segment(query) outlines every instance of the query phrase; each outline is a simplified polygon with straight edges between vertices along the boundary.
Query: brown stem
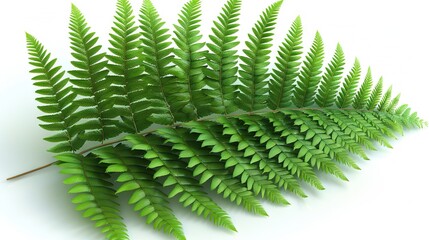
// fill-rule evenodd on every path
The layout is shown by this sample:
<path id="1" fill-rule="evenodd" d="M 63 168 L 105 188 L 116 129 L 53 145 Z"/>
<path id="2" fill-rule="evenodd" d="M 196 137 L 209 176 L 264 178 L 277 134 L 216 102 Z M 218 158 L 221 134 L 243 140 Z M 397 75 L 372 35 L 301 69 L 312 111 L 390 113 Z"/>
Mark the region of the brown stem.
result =
<path id="1" fill-rule="evenodd" d="M 8 181 L 11 180 L 18 178 L 23 176 L 40 170 L 51 166 L 57 163 L 59 161 L 56 161 L 52 162 L 43 166 L 39 167 L 23 173 L 7 178 Z"/>

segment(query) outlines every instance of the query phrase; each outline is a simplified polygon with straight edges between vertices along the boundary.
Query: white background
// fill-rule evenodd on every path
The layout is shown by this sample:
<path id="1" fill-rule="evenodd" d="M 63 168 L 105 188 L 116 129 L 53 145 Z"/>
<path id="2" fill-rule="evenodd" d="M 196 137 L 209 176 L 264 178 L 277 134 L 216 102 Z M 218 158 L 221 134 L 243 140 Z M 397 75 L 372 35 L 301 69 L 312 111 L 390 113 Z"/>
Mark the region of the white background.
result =
<path id="1" fill-rule="evenodd" d="M 427 128 L 422 130 L 411 130 L 398 140 L 392 140 L 393 149 L 382 148 L 377 152 L 368 153 L 372 161 L 359 161 L 362 171 L 345 170 L 350 182 L 341 182 L 331 177 L 322 176 L 327 190 L 319 191 L 306 188 L 309 197 L 303 200 L 286 194 L 292 206 L 280 207 L 264 202 L 269 218 L 250 215 L 234 205 L 215 196 L 223 208 L 229 212 L 239 232 L 233 233 L 215 227 L 174 203 L 173 207 L 183 224 L 188 240 L 213 239 L 292 239 L 429 239 L 427 228 L 429 212 L 428 175 L 429 159 L 426 153 L 428 145 L 429 132 Z M 35 95 L 28 71 L 25 37 L 24 31 L 28 31 L 40 39 L 65 68 L 69 70 L 68 22 L 71 0 L 15 0 L 0 2 L 0 114 L 0 223 L 1 239 L 48 240 L 102 239 L 102 235 L 75 211 L 55 166 L 17 180 L 6 182 L 5 178 L 53 161 L 51 155 L 44 150 L 50 146 L 41 139 L 48 133 L 38 128 L 36 117 L 40 114 L 36 108 Z M 409 103 L 424 119 L 429 119 L 428 102 L 429 13 L 425 0 L 323 0 L 286 0 L 280 14 L 275 47 L 281 41 L 294 18 L 301 14 L 304 27 L 305 43 L 307 50 L 316 30 L 320 31 L 325 42 L 328 59 L 338 40 L 342 43 L 350 67 L 356 55 L 360 58 L 364 70 L 370 64 L 377 79 L 383 73 L 386 85 L 393 85 L 395 93 L 402 92 L 402 102 Z M 106 43 L 116 2 L 104 0 L 74 0 L 102 41 Z M 151 229 L 127 206 L 126 199 L 122 198 L 122 209 L 132 239 L 173 239 Z M 240 33 L 243 40 L 261 11 L 273 1 L 244 0 Z M 174 22 L 184 0 L 154 0 L 155 5 L 169 26 Z M 224 1 L 203 0 L 203 27 L 205 35 Z M 133 4 L 138 10 L 141 0 L 134 0 Z"/>

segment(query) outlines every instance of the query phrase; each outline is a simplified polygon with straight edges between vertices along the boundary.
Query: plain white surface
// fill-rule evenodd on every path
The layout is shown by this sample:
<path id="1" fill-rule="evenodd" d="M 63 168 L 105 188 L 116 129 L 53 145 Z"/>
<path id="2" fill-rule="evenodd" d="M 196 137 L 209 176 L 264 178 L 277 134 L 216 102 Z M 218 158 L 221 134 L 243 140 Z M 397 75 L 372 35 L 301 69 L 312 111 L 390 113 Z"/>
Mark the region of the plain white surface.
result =
<path id="1" fill-rule="evenodd" d="M 358 160 L 362 171 L 345 170 L 350 182 L 341 182 L 331 177 L 322 176 L 327 190 L 317 191 L 307 188 L 308 199 L 300 199 L 286 195 L 292 205 L 280 208 L 264 201 L 264 206 L 271 217 L 260 217 L 251 215 L 214 195 L 223 208 L 229 212 L 239 232 L 235 233 L 228 232 L 194 216 L 190 211 L 173 204 L 173 208 L 182 222 L 188 240 L 213 239 L 271 239 L 275 240 L 286 239 L 429 239 L 427 228 L 429 212 L 428 176 L 429 160 L 426 151 L 429 134 L 427 129 L 407 131 L 404 137 L 392 142 L 394 149 L 381 148 L 378 152 L 369 153 L 371 161 Z M 40 39 L 65 68 L 69 70 L 68 22 L 71 0 L 15 0 L 0 2 L 0 24 L 2 32 L 0 39 L 0 133 L 0 226 L 2 239 L 21 240 L 49 240 L 102 239 L 102 235 L 75 211 L 56 167 L 51 167 L 15 181 L 5 182 L 6 178 L 52 161 L 51 155 L 44 150 L 50 146 L 41 139 L 48 134 L 38 127 L 35 96 L 28 72 L 25 38 L 24 32 L 28 31 Z M 402 102 L 407 103 L 425 119 L 429 119 L 428 102 L 428 80 L 427 70 L 429 51 L 428 15 L 426 1 L 420 0 L 348 0 L 286 0 L 281 10 L 276 33 L 276 46 L 282 40 L 294 18 L 300 14 L 304 25 L 305 43 L 308 49 L 316 30 L 320 31 L 325 42 L 327 57 L 331 56 L 337 41 L 341 42 L 347 57 L 348 69 L 356 55 L 360 58 L 364 70 L 370 64 L 376 77 L 382 73 L 386 83 L 402 93 Z M 107 41 L 116 1 L 97 0 L 74 0 L 104 44 Z M 126 197 L 121 197 L 123 213 L 132 239 L 174 239 L 155 231 L 134 213 L 126 203 Z M 243 0 L 243 5 L 240 34 L 243 40 L 262 10 L 274 1 Z M 155 5 L 170 27 L 174 22 L 184 0 L 154 0 Z M 224 1 L 203 0 L 203 27 L 205 35 Z M 138 10 L 141 0 L 132 0 L 133 4 Z"/>

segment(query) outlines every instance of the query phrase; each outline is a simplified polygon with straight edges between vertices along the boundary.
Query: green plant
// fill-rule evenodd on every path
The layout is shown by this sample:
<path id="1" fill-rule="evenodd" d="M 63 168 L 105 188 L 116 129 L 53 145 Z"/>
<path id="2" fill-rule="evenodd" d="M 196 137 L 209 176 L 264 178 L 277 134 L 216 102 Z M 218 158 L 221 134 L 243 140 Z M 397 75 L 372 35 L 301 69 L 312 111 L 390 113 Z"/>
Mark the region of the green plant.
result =
<path id="1" fill-rule="evenodd" d="M 177 200 L 192 211 L 227 229 L 236 230 L 229 216 L 211 199 L 202 185 L 207 183 L 212 190 L 254 214 L 267 215 L 257 197 L 262 197 L 276 204 L 288 205 L 280 189 L 302 197 L 306 196 L 300 185 L 304 182 L 318 189 L 324 188 L 315 172 L 320 171 L 333 175 L 343 180 L 348 180 L 337 164 L 342 164 L 357 169 L 356 156 L 366 159 L 365 149 L 376 150 L 375 142 L 390 148 L 389 139 L 403 133 L 403 128 L 422 127 L 427 124 L 405 105 L 398 107 L 399 95 L 393 98 L 391 87 L 383 94 L 382 78 L 374 88 L 370 69 L 359 89 L 361 69 L 358 59 L 347 76 L 343 78 L 345 59 L 341 46 L 337 46 L 333 59 L 324 67 L 324 47 L 321 36 L 318 32 L 309 53 L 302 58 L 302 29 L 300 17 L 296 19 L 279 49 L 273 70 L 269 68 L 274 26 L 282 1 L 274 3 L 264 11 L 245 44 L 244 52 L 239 58 L 237 48 L 240 40 L 236 37 L 241 0 L 228 0 L 215 23 L 208 42 L 204 44 L 199 30 L 200 0 L 191 0 L 183 7 L 172 38 L 150 0 L 144 0 L 137 24 L 128 0 L 118 0 L 115 20 L 107 53 L 102 52 L 98 39 L 88 26 L 82 13 L 72 5 L 70 35 L 74 70 L 64 72 L 36 38 L 27 33 L 27 40 L 34 83 L 38 88 L 40 109 L 45 115 L 38 117 L 43 123 L 40 127 L 56 133 L 44 139 L 55 144 L 49 151 L 55 153 L 62 173 L 69 176 L 63 183 L 71 185 L 69 192 L 75 195 L 72 202 L 105 233 L 107 239 L 128 239 L 125 226 L 119 213 L 116 195 L 125 192 L 131 193 L 129 202 L 149 224 L 180 239 L 185 239 L 181 224 L 169 206 L 170 199 Z M 113 180 L 118 183 L 117 189 L 112 185 Z"/>

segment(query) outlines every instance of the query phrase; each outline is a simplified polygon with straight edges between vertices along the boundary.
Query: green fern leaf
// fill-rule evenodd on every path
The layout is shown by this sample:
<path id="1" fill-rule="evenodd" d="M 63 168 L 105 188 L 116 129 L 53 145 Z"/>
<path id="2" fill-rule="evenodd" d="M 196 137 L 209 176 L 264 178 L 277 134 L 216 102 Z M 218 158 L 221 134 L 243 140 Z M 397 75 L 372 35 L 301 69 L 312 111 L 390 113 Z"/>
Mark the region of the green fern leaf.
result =
<path id="1" fill-rule="evenodd" d="M 182 7 L 177 24 L 173 26 L 173 37 L 150 0 L 144 0 L 140 12 L 139 25 L 135 22 L 130 0 L 118 0 L 114 24 L 110 36 L 108 54 L 103 53 L 95 33 L 91 31 L 82 14 L 73 4 L 70 25 L 71 44 L 74 69 L 70 71 L 71 81 L 39 41 L 27 33 L 27 46 L 39 103 L 41 127 L 55 133 L 44 140 L 55 144 L 49 151 L 56 153 L 61 172 L 70 175 L 64 183 L 72 186 L 68 192 L 76 195 L 73 199 L 78 211 L 95 222 L 108 239 L 128 239 L 127 232 L 118 209 L 117 194 L 130 193 L 129 204 L 156 229 L 180 239 L 186 239 L 182 227 L 169 205 L 169 199 L 177 199 L 183 206 L 222 227 L 237 231 L 229 216 L 206 192 L 211 191 L 255 214 L 268 215 L 259 201 L 261 197 L 279 205 L 288 205 L 282 190 L 304 198 L 303 183 L 323 191 L 324 187 L 318 175 L 322 172 L 347 181 L 340 164 L 359 170 L 357 157 L 367 159 L 366 150 L 376 150 L 378 145 L 392 147 L 389 142 L 407 129 L 428 126 L 407 104 L 399 105 L 400 94 L 393 98 L 391 86 L 383 95 L 383 78 L 374 87 L 370 68 L 360 88 L 361 66 L 357 59 L 347 75 L 342 79 L 345 63 L 344 53 L 338 44 L 332 59 L 324 69 L 324 44 L 318 32 L 309 51 L 302 60 L 302 26 L 300 17 L 295 19 L 279 49 L 271 70 L 270 61 L 275 24 L 282 1 L 275 2 L 263 12 L 245 43 L 244 56 L 237 56 L 239 41 L 238 37 L 241 0 L 228 0 L 214 23 L 206 45 L 201 27 L 201 0 L 190 0 Z M 81 149 L 87 140 L 94 141 L 89 149 Z M 116 185 L 110 183 L 110 175 L 115 177 Z"/>
<path id="2" fill-rule="evenodd" d="M 101 158 L 101 163 L 107 164 L 106 172 L 119 174 L 116 180 L 121 184 L 116 193 L 129 192 L 133 192 L 128 203 L 134 205 L 134 210 L 140 212 L 141 216 L 146 218 L 146 222 L 153 225 L 155 229 L 161 230 L 174 236 L 178 239 L 185 239 L 181 224 L 177 219 L 168 205 L 168 197 L 161 191 L 162 185 L 153 180 L 155 172 L 147 168 L 148 161 L 142 164 L 143 159 L 135 154 L 128 148 L 122 145 L 114 147 L 107 147 L 94 152 L 97 156 Z"/>
<path id="3" fill-rule="evenodd" d="M 356 141 L 352 134 L 347 134 L 343 132 L 337 122 L 330 118 L 323 112 L 311 110 L 304 111 L 311 118 L 329 134 L 332 140 L 333 140 L 338 144 L 342 146 L 350 152 L 358 155 L 367 161 L 369 159 L 361 145 L 358 143 Z M 343 129 L 352 133 L 351 127 L 347 129 Z"/>
<path id="4" fill-rule="evenodd" d="M 344 68 L 345 63 L 345 59 L 343 51 L 340 45 L 338 44 L 333 58 L 326 69 L 318 92 L 315 98 L 317 105 L 323 108 L 332 106 L 334 103 L 340 83 L 341 76 Z"/>
<path id="5" fill-rule="evenodd" d="M 269 178 L 258 171 L 258 167 L 251 163 L 251 159 L 244 157 L 245 153 L 240 150 L 240 146 L 229 142 L 228 138 L 222 134 L 223 132 L 222 126 L 211 122 L 207 122 L 203 124 L 196 122 L 191 122 L 186 125 L 192 129 L 191 131 L 199 134 L 198 141 L 202 142 L 202 147 L 207 146 L 211 147 L 211 152 L 220 154 L 220 159 L 225 162 L 225 167 L 233 170 L 232 176 L 241 179 L 241 183 L 246 183 L 248 189 L 253 191 L 257 195 L 261 195 L 274 203 L 286 205 L 288 203 L 283 197 L 274 184 L 267 179 Z"/>
<path id="6" fill-rule="evenodd" d="M 321 79 L 321 69 L 323 65 L 324 51 L 324 47 L 321 35 L 317 32 L 312 46 L 310 51 L 303 64 L 297 83 L 297 87 L 295 88 L 293 102 L 297 107 L 307 107 L 312 105 L 314 101 L 315 94 L 319 83 Z"/>
<path id="7" fill-rule="evenodd" d="M 108 89 L 115 94 L 109 98 L 116 104 L 112 110 L 118 112 L 118 115 L 122 117 L 123 122 L 118 122 L 118 127 L 124 132 L 136 133 L 145 129 L 151 124 L 146 120 L 150 113 L 146 111 L 150 104 L 144 98 L 146 85 L 142 78 L 145 69 L 142 64 L 143 57 L 140 50 L 141 43 L 139 40 L 140 35 L 134 20 L 133 11 L 128 0 L 118 0 L 117 5 L 116 20 L 112 29 L 113 33 L 109 35 L 111 38 L 109 41 L 111 45 L 110 52 L 106 57 L 109 61 L 107 67 L 111 73 L 107 78 L 113 83 Z"/>
<path id="8" fill-rule="evenodd" d="M 174 83 L 174 79 L 169 76 L 169 72 L 172 68 L 171 64 L 173 59 L 170 37 L 168 33 L 168 29 L 164 28 L 164 23 L 150 0 L 144 0 L 143 5 L 140 11 L 140 21 L 142 48 L 144 59 L 145 70 L 147 74 L 145 79 L 149 82 L 145 93 L 150 102 L 149 106 L 153 112 L 148 119 L 154 123 L 168 125 L 174 123 L 177 119 L 182 117 L 174 115 L 187 103 L 183 103 L 183 94 L 185 94 L 187 89 L 184 86 Z"/>
<path id="9" fill-rule="evenodd" d="M 280 187 L 288 190 L 288 185 L 296 186 L 298 189 L 299 185 L 298 182 L 293 177 L 287 169 L 282 168 L 280 164 L 270 159 L 265 147 L 260 142 L 247 131 L 247 127 L 243 123 L 236 119 L 221 118 L 217 120 L 224 125 L 224 130 L 223 134 L 231 137 L 229 141 L 231 143 L 238 143 L 238 150 L 239 150 L 244 152 L 243 156 L 251 159 L 250 164 L 256 164 L 263 173 L 271 180 Z M 293 192 L 302 192 L 302 189 L 295 190 Z"/>
<path id="10" fill-rule="evenodd" d="M 336 104 L 338 108 L 346 108 L 350 106 L 353 102 L 353 98 L 356 92 L 360 78 L 361 72 L 361 68 L 360 63 L 358 59 L 355 59 L 354 65 L 345 79 L 340 91 L 338 95 L 336 100 Z"/>
<path id="11" fill-rule="evenodd" d="M 46 123 L 39 125 L 44 129 L 58 133 L 44 139 L 57 144 L 48 151 L 56 153 L 71 151 L 78 149 L 83 145 L 84 141 L 77 137 L 79 131 L 74 126 L 71 116 L 77 109 L 72 103 L 76 96 L 68 85 L 69 79 L 64 77 L 65 73 L 60 66 L 55 66 L 57 59 L 51 59 L 51 55 L 35 37 L 27 33 L 26 35 L 28 52 L 30 56 L 30 64 L 34 67 L 30 72 L 37 75 L 31 79 L 34 80 L 34 85 L 38 87 L 36 93 L 42 96 L 35 99 L 43 105 L 37 107 L 44 113 L 48 115 L 39 116 L 39 120 Z"/>
<path id="12" fill-rule="evenodd" d="M 321 140 L 322 139 L 314 138 L 312 143 L 304 138 L 306 137 L 297 133 L 304 131 L 304 127 L 302 126 L 298 129 L 293 127 L 297 125 L 296 121 L 292 123 L 291 119 L 284 118 L 285 116 L 278 114 L 271 114 L 270 120 L 275 128 L 275 131 L 281 133 L 281 137 L 286 138 L 286 143 L 291 145 L 294 150 L 298 150 L 296 154 L 297 154 L 297 158 L 300 158 L 311 165 L 311 166 L 333 175 L 343 180 L 347 180 L 340 168 L 336 165 L 331 160 L 321 149 L 316 147 Z M 292 113 L 287 111 L 286 116 Z"/>
<path id="13" fill-rule="evenodd" d="M 355 94 L 359 83 L 361 71 L 359 60 L 356 58 L 352 68 L 346 78 L 345 78 L 340 91 L 335 102 L 338 108 L 346 108 L 352 105 Z"/>
<path id="14" fill-rule="evenodd" d="M 365 78 L 365 79 L 360 88 L 357 94 L 354 99 L 353 104 L 353 108 L 360 109 L 364 108 L 367 106 L 369 98 L 370 98 L 372 85 L 372 75 L 371 70 L 369 67 Z"/>
<path id="15" fill-rule="evenodd" d="M 304 113 L 298 112 L 291 112 L 290 115 L 291 119 L 295 120 L 294 125 L 300 128 L 301 133 L 305 134 L 305 140 L 312 139 L 312 145 L 317 147 L 321 150 L 332 159 L 338 162 L 356 169 L 360 169 L 356 164 L 352 158 L 343 147 L 329 136 L 327 131 L 321 127 L 308 116 Z"/>
<path id="16" fill-rule="evenodd" d="M 210 149 L 201 147 L 197 142 L 197 138 L 195 135 L 184 129 L 166 129 L 164 128 L 157 131 L 161 136 L 165 137 L 167 142 L 173 144 L 172 149 L 180 151 L 179 158 L 188 160 L 188 168 L 192 168 L 194 177 L 200 176 L 199 184 L 203 184 L 209 180 L 211 180 L 211 190 L 216 190 L 218 194 L 222 194 L 224 198 L 228 198 L 233 202 L 235 201 L 237 205 L 243 205 L 244 208 L 250 212 L 266 216 L 267 214 L 259 202 L 247 188 L 237 179 L 233 178 L 230 172 L 224 169 L 224 165 L 214 156 L 210 153 Z"/>
<path id="17" fill-rule="evenodd" d="M 77 205 L 76 210 L 83 211 L 83 216 L 90 219 L 95 222 L 95 226 L 100 228 L 107 238 L 112 240 L 121 239 L 125 240 L 129 239 L 127 233 L 125 225 L 119 215 L 119 204 L 117 203 L 115 194 L 112 185 L 109 181 L 110 176 L 105 171 L 105 167 L 97 163 L 96 159 L 91 156 L 83 156 L 78 154 L 64 153 L 55 157 L 60 161 L 61 174 L 72 175 L 63 181 L 68 185 L 73 185 L 68 192 L 76 195 L 71 201 Z"/>
<path id="18" fill-rule="evenodd" d="M 227 213 L 223 210 L 204 192 L 202 188 L 194 178 L 192 178 L 192 174 L 186 167 L 186 163 L 176 160 L 175 154 L 171 152 L 171 148 L 164 145 L 162 139 L 153 135 L 147 138 L 137 135 L 132 135 L 127 137 L 127 140 L 133 145 L 133 149 L 145 151 L 144 157 L 152 162 L 147 167 L 155 170 L 154 178 L 165 177 L 163 187 L 172 186 L 173 188 L 169 194 L 169 199 L 180 193 L 179 201 L 185 206 L 183 207 L 191 206 L 192 211 L 213 221 L 216 225 L 224 227 L 231 230 L 236 231 L 234 226 Z"/>
<path id="19" fill-rule="evenodd" d="M 76 69 L 68 72 L 74 77 L 71 81 L 74 86 L 73 91 L 77 93 L 81 98 L 75 102 L 81 107 L 71 118 L 77 123 L 80 119 L 89 119 L 84 123 L 80 124 L 80 129 L 84 131 L 81 137 L 87 140 L 100 141 L 114 137 L 121 133 L 115 126 L 115 122 L 113 118 L 117 117 L 116 112 L 111 110 L 113 103 L 110 99 L 112 93 L 107 89 L 110 85 L 106 78 L 108 71 L 106 68 L 107 62 L 105 59 L 105 53 L 100 53 L 101 45 L 97 45 L 98 37 L 95 37 L 95 33 L 90 30 L 83 15 L 75 5 L 72 6 L 70 21 L 70 34 L 72 54 L 75 60 L 71 62 Z"/>
<path id="20" fill-rule="evenodd" d="M 212 110 L 214 113 L 227 114 L 236 111 L 238 107 L 234 103 L 237 87 L 233 84 L 237 81 L 238 61 L 237 50 L 233 49 L 240 44 L 235 35 L 238 31 L 239 12 L 241 7 L 241 0 L 229 0 L 225 5 L 222 12 L 217 21 L 214 22 L 214 27 L 212 28 L 213 34 L 209 36 L 210 40 L 207 44 L 208 52 L 205 57 L 207 62 L 208 67 L 203 69 L 206 79 L 206 83 L 211 89 L 207 90 L 207 94 L 212 97 Z"/>
<path id="21" fill-rule="evenodd" d="M 378 106 L 378 110 L 383 112 L 387 110 L 390 104 L 392 92 L 392 87 L 389 87 L 389 88 L 384 95 L 381 100 L 381 101 Z"/>
<path id="22" fill-rule="evenodd" d="M 177 66 L 172 73 L 177 77 L 176 84 L 184 85 L 184 88 L 188 89 L 186 98 L 188 102 L 180 109 L 178 109 L 179 113 L 186 114 L 185 122 L 191 120 L 210 114 L 210 110 L 209 105 L 212 100 L 200 90 L 205 87 L 203 68 L 206 62 L 205 57 L 206 51 L 201 49 L 206 45 L 201 40 L 202 37 L 198 29 L 201 15 L 201 4 L 200 0 L 191 0 L 185 4 L 179 16 L 179 23 L 173 27 L 175 27 L 175 37 L 173 39 L 177 47 L 173 51 L 176 56 L 173 63 Z"/>
<path id="23" fill-rule="evenodd" d="M 297 17 L 293 23 L 285 40 L 279 50 L 275 69 L 273 70 L 272 79 L 269 83 L 269 94 L 268 107 L 272 109 L 284 108 L 291 105 L 292 92 L 296 78 L 298 75 L 301 56 L 302 42 L 302 26 L 300 17 Z"/>
<path id="24" fill-rule="evenodd" d="M 246 41 L 247 48 L 243 51 L 245 55 L 240 57 L 241 61 L 242 61 L 239 81 L 242 83 L 238 87 L 240 91 L 238 97 L 237 103 L 240 108 L 246 111 L 252 112 L 264 108 L 268 97 L 268 81 L 269 75 L 268 70 L 270 49 L 275 23 L 281 6 L 283 1 L 278 1 L 267 8 L 262 14 L 260 19 L 252 30 L 253 34 L 249 34 L 249 41 Z"/>
<path id="25" fill-rule="evenodd" d="M 265 144 L 266 150 L 267 148 L 269 158 L 276 160 L 294 176 L 308 183 L 318 189 L 323 191 L 324 187 L 308 163 L 305 162 L 295 156 L 292 149 L 286 145 L 286 141 L 274 132 L 274 127 L 269 123 L 268 119 L 251 117 L 244 116 L 239 118 L 248 126 L 248 132 L 254 133 L 255 137 L 260 137 L 260 143 Z M 289 184 L 288 190 L 301 197 L 307 197 L 299 186 Z"/>

